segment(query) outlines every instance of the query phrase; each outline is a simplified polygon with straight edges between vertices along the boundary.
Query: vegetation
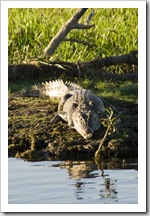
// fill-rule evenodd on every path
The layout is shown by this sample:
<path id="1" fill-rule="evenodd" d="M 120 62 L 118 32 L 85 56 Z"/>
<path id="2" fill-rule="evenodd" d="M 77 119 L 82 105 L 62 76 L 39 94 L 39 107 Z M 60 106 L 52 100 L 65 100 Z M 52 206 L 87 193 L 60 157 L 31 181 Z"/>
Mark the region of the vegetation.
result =
<path id="1" fill-rule="evenodd" d="M 71 159 L 75 158 L 80 159 L 86 159 L 93 158 L 96 151 L 102 142 L 101 153 L 106 157 L 114 156 L 119 157 L 137 156 L 138 138 L 138 110 L 137 106 L 138 96 L 138 84 L 136 79 L 129 79 L 123 80 L 119 78 L 113 79 L 115 74 L 120 75 L 128 71 L 128 65 L 123 65 L 121 73 L 118 69 L 120 66 L 109 67 L 105 71 L 112 73 L 112 77 L 105 79 L 105 76 L 101 75 L 99 69 L 90 69 L 88 74 L 83 77 L 67 77 L 65 73 L 58 75 L 57 70 L 52 78 L 50 73 L 50 79 L 62 79 L 77 82 L 84 88 L 92 90 L 96 95 L 100 96 L 117 108 L 124 114 L 120 115 L 121 123 L 117 132 L 107 136 L 105 140 L 100 141 L 104 136 L 107 131 L 105 127 L 96 132 L 92 140 L 84 140 L 75 130 L 69 129 L 66 123 L 62 122 L 56 125 L 50 125 L 49 121 L 53 116 L 57 109 L 57 102 L 39 98 L 15 98 L 12 93 L 36 83 L 40 81 L 45 81 L 45 79 L 41 80 L 29 77 L 30 71 L 26 74 L 21 71 L 20 80 L 9 80 L 9 122 L 8 126 L 9 130 L 9 156 L 23 157 L 28 160 Z M 50 61 L 59 61 L 78 62 L 92 60 L 97 58 L 115 55 L 125 54 L 137 48 L 138 44 L 138 9 L 128 8 L 108 8 L 100 9 L 96 8 L 90 24 L 95 24 L 95 27 L 85 30 L 72 30 L 67 37 L 86 41 L 95 46 L 91 47 L 82 44 L 65 41 L 62 42 L 51 57 Z M 9 64 L 27 63 L 36 58 L 40 57 L 44 62 L 48 61 L 49 59 L 42 59 L 42 55 L 44 49 L 59 30 L 63 23 L 67 22 L 77 9 L 52 9 L 24 8 L 20 9 L 10 8 L 8 20 L 8 31 L 9 35 L 8 42 L 8 50 Z M 81 24 L 85 22 L 88 16 L 93 9 L 88 9 L 80 20 Z M 108 110 L 110 106 L 105 106 Z"/>
<path id="2" fill-rule="evenodd" d="M 95 23 L 95 27 L 87 30 L 72 30 L 67 37 L 88 41 L 95 46 L 91 47 L 93 48 L 77 43 L 63 41 L 51 58 L 52 62 L 54 60 L 68 61 L 73 62 L 91 60 L 100 57 L 124 54 L 128 53 L 132 50 L 137 49 L 138 43 L 138 9 L 128 8 L 113 8 L 115 9 L 107 8 L 99 9 L 95 9 L 95 14 L 92 18 L 91 23 Z M 9 40 L 8 39 L 9 59 L 9 63 L 13 63 L 27 62 L 32 59 L 41 56 L 44 49 L 49 43 L 50 40 L 56 35 L 63 23 L 67 22 L 76 10 L 77 9 L 53 9 L 23 8 L 21 9 L 9 8 L 8 26 Z M 85 14 L 81 17 L 80 22 L 84 23 L 90 13 L 94 9 L 88 9 Z"/>

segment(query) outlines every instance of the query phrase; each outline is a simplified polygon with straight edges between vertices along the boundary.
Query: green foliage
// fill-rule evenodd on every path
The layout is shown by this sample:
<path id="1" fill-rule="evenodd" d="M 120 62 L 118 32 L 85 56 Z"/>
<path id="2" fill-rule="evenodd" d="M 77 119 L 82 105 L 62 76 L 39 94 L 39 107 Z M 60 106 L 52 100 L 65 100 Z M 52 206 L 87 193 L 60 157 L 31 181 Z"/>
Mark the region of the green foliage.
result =
<path id="1" fill-rule="evenodd" d="M 68 42 L 62 42 L 51 58 L 51 60 L 74 61 L 72 62 L 91 60 L 100 57 L 122 54 L 130 52 L 132 50 L 137 49 L 138 43 L 138 9 L 130 8 L 95 8 L 95 14 L 91 20 L 91 24 L 95 23 L 95 27 L 87 30 L 77 30 L 75 29 L 70 32 L 67 37 L 88 41 L 95 46 L 92 48 L 78 43 Z M 33 58 L 41 56 L 44 49 L 59 30 L 62 25 L 69 20 L 76 10 L 77 9 L 68 9 L 60 8 L 62 9 L 42 8 L 9 8 L 8 15 L 8 32 L 9 36 L 8 41 L 9 59 L 9 63 L 19 63 L 24 61 L 26 62 Z M 89 14 L 93 9 L 88 9 L 79 22 L 84 24 Z"/>
<path id="2" fill-rule="evenodd" d="M 129 81 L 127 82 L 126 82 L 122 84 L 121 83 L 119 90 L 120 88 L 120 92 L 122 95 L 126 95 L 127 94 L 131 96 L 132 97 L 136 95 L 137 95 L 138 91 L 138 84 L 136 83 L 134 83 L 130 81 Z"/>
<path id="3" fill-rule="evenodd" d="M 119 115 L 115 115 L 113 110 L 112 108 L 106 109 L 108 108 L 105 108 L 106 114 L 106 118 L 102 118 L 101 121 L 101 123 L 103 126 L 108 128 L 109 126 L 109 130 L 108 135 L 112 134 L 112 133 L 116 132 L 117 128 L 116 125 L 120 122 L 120 118 Z"/>
<path id="4" fill-rule="evenodd" d="M 95 92 L 93 89 L 93 91 L 95 94 L 100 96 L 114 105 L 120 106 L 120 102 L 123 101 L 129 102 L 133 102 L 133 103 L 137 101 L 138 97 L 138 86 L 137 82 L 126 81 L 122 82 L 118 81 L 114 82 L 110 81 L 98 81 L 97 79 L 97 82 L 95 86 Z"/>
<path id="5" fill-rule="evenodd" d="M 105 109 L 106 113 L 106 118 L 102 118 L 101 121 L 102 125 L 107 128 L 104 135 L 102 140 L 100 142 L 98 149 L 95 153 L 95 158 L 100 158 L 100 154 L 102 149 L 102 147 L 108 135 L 112 134 L 112 133 L 116 132 L 117 128 L 116 126 L 119 121 L 119 117 L 116 115 L 114 115 L 114 110 L 113 112 L 112 108 L 108 108 L 110 109 Z"/>

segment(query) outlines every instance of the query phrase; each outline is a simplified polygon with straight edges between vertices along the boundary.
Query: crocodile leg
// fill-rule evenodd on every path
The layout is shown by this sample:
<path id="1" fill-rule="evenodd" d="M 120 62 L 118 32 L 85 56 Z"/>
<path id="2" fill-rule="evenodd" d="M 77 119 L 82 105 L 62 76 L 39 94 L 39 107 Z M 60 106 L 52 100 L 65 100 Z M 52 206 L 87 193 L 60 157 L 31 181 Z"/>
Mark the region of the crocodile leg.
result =
<path id="1" fill-rule="evenodd" d="M 63 107 L 65 103 L 72 95 L 73 94 L 66 94 L 60 101 L 58 107 L 58 112 L 61 112 L 63 109 Z"/>
<path id="2" fill-rule="evenodd" d="M 59 122 L 61 119 L 61 118 L 58 113 L 50 120 L 51 125 L 52 124 Z"/>

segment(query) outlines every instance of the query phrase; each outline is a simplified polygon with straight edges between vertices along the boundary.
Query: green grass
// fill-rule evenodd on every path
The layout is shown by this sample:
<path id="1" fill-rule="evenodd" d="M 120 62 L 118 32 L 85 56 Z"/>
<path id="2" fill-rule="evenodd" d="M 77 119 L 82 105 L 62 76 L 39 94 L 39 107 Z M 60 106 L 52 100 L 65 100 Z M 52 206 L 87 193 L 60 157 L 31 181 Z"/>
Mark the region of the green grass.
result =
<path id="1" fill-rule="evenodd" d="M 124 54 L 138 48 L 138 9 L 128 8 L 113 8 L 115 9 L 107 8 L 99 9 L 97 8 L 90 24 L 95 24 L 95 27 L 87 30 L 72 30 L 67 37 L 74 38 L 87 41 L 94 45 L 94 47 L 90 48 L 84 45 L 78 43 L 62 42 L 50 59 L 53 61 L 57 60 L 62 61 L 76 62 L 85 61 L 107 56 Z M 8 39 L 9 60 L 9 64 L 27 62 L 34 58 L 41 56 L 45 47 L 49 44 L 50 40 L 54 37 L 61 27 L 63 23 L 67 22 L 77 9 L 40 9 L 36 8 L 32 9 L 19 9 L 11 8 L 9 10 L 8 25 L 9 41 Z M 99 95 L 114 105 L 118 105 L 119 101 L 136 102 L 138 97 L 138 83 L 129 81 L 122 82 L 118 81 L 114 82 L 110 81 L 102 81 L 90 75 L 88 77 L 80 80 L 76 80 L 83 88 L 90 89 L 97 95 Z M 13 92 L 31 85 L 35 82 L 35 80 L 27 81 L 25 80 L 19 84 L 17 83 L 9 83 L 9 93 Z M 85 23 L 88 16 L 93 9 L 88 9 L 78 22 Z M 113 68 L 109 67 L 109 72 L 113 72 Z M 116 73 L 120 73 L 118 69 Z M 91 70 L 88 74 L 92 74 Z M 126 67 L 124 64 L 122 67 Z"/>
<path id="2" fill-rule="evenodd" d="M 138 9 L 128 8 L 113 8 L 115 9 L 107 8 L 99 9 L 95 9 L 95 14 L 91 21 L 91 24 L 95 23 L 95 27 L 87 30 L 72 30 L 67 37 L 88 41 L 95 46 L 92 49 L 82 44 L 69 42 L 62 42 L 50 59 L 52 61 L 56 60 L 73 62 L 91 60 L 100 57 L 123 54 L 138 48 Z M 16 63 L 27 62 L 31 59 L 41 56 L 44 49 L 49 43 L 52 38 L 54 37 L 61 27 L 63 23 L 67 22 L 77 9 L 51 9 L 49 8 L 45 9 L 41 8 L 41 9 L 36 8 L 22 9 L 10 8 L 8 15 L 8 32 L 9 36 L 8 40 L 9 60 L 9 64 Z M 88 9 L 79 22 L 84 24 L 92 9 Z"/>
<path id="3" fill-rule="evenodd" d="M 131 102 L 132 103 L 137 103 L 138 99 L 138 86 L 137 82 L 126 81 L 122 82 L 118 81 L 114 82 L 110 81 L 101 81 L 100 79 L 96 81 L 95 80 L 83 79 L 78 83 L 85 89 L 90 89 L 95 95 L 100 96 L 108 102 L 115 106 L 120 106 L 121 103 Z M 34 82 L 35 80 L 31 81 L 33 82 L 27 82 L 25 81 L 18 84 L 14 83 L 9 83 L 9 94 L 13 93 L 22 89 L 29 87 L 38 82 Z M 58 102 L 58 100 L 56 100 L 52 99 L 52 102 L 57 104 Z"/>
<path id="4" fill-rule="evenodd" d="M 110 81 L 103 81 L 97 80 L 97 82 L 90 80 L 86 79 L 82 81 L 81 84 L 84 87 L 82 88 L 91 89 L 96 95 L 100 96 L 110 103 L 111 103 L 114 105 L 119 105 L 121 101 L 122 102 L 133 102 L 133 103 L 137 102 L 138 98 L 138 86 L 137 82 L 126 81 L 122 82 L 118 81 L 114 82 Z"/>

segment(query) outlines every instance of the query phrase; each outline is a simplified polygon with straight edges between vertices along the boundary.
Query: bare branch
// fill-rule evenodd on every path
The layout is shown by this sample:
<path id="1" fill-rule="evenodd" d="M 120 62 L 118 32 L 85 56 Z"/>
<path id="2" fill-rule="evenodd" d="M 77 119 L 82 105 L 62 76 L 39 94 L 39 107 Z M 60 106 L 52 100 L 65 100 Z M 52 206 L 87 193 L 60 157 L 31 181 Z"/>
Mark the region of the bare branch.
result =
<path id="1" fill-rule="evenodd" d="M 76 28 L 77 29 L 87 29 L 92 27 L 95 25 L 89 25 L 79 24 L 78 21 L 83 14 L 84 14 L 87 9 L 88 8 L 84 8 L 80 9 L 77 9 L 76 13 L 71 17 L 69 21 L 64 24 L 59 31 L 50 42 L 48 46 L 45 48 L 44 52 L 44 56 L 49 55 L 50 57 L 59 45 L 61 42 L 71 30 Z"/>
<path id="2" fill-rule="evenodd" d="M 81 18 L 88 8 L 80 8 L 82 9 L 77 9 L 74 15 L 70 20 L 74 20 L 76 22 Z"/>
<path id="3" fill-rule="evenodd" d="M 89 42 L 77 39 L 70 38 L 66 38 L 64 39 L 63 40 L 63 41 L 67 41 L 80 43 L 84 45 L 86 45 L 90 47 L 91 48 L 95 45 L 90 44 Z"/>
<path id="4" fill-rule="evenodd" d="M 76 23 L 73 27 L 73 28 L 80 29 L 88 29 L 96 25 L 93 24 L 91 25 L 86 25 L 78 23 Z"/>
<path id="5" fill-rule="evenodd" d="M 86 25 L 90 25 L 89 24 L 91 20 L 94 15 L 94 9 L 89 15 L 86 21 Z"/>

